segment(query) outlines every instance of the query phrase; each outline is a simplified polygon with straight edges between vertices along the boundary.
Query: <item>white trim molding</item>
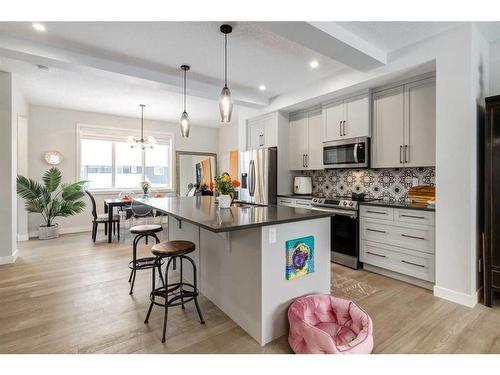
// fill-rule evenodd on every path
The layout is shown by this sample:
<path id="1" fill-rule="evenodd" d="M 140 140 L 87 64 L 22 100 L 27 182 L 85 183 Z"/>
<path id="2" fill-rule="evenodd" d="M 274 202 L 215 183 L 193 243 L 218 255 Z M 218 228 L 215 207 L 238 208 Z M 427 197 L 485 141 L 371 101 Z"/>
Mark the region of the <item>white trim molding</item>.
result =
<path id="1" fill-rule="evenodd" d="M 75 233 L 90 232 L 91 230 L 91 226 L 79 226 L 77 227 L 68 227 L 64 228 L 64 227 L 59 229 L 59 234 L 70 234 Z M 29 238 L 34 238 L 38 237 L 38 231 L 33 231 L 29 233 Z M 102 230 L 104 230 L 103 227 Z"/>
<path id="2" fill-rule="evenodd" d="M 0 257 L 0 265 L 10 264 L 15 263 L 16 260 L 18 256 L 18 250 L 16 249 L 12 255 Z"/>
<path id="3" fill-rule="evenodd" d="M 17 237 L 17 241 L 20 242 L 28 241 L 29 239 L 29 234 L 27 233 L 25 234 L 18 234 Z"/>
<path id="4" fill-rule="evenodd" d="M 433 290 L 434 296 L 448 300 L 471 308 L 475 306 L 478 302 L 478 296 L 477 292 L 471 295 L 466 294 L 442 287 L 435 285 Z"/>

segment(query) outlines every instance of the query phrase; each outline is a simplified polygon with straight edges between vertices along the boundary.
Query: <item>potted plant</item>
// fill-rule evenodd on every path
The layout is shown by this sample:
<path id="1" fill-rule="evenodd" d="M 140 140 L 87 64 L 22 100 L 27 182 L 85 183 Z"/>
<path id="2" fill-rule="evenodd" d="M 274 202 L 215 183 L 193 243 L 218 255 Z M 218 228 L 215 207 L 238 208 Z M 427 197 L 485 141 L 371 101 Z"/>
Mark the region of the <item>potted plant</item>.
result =
<path id="1" fill-rule="evenodd" d="M 214 177 L 214 187 L 216 191 L 220 193 L 219 200 L 219 208 L 229 208 L 232 202 L 233 198 L 233 194 L 236 188 L 238 188 L 240 185 L 239 181 L 235 179 L 232 181 L 230 176 L 227 172 L 219 176 Z"/>
<path id="2" fill-rule="evenodd" d="M 151 186 L 150 182 L 144 180 L 144 181 L 141 182 L 140 185 L 143 192 L 144 196 L 147 196 L 149 190 Z"/>
<path id="3" fill-rule="evenodd" d="M 43 184 L 20 175 L 17 176 L 17 194 L 26 200 L 25 205 L 25 209 L 30 213 L 37 213 L 41 215 L 43 221 L 40 225 L 39 230 L 39 239 L 46 239 L 57 238 L 59 235 L 58 224 L 53 221 L 58 217 L 68 217 L 82 212 L 85 207 L 85 202 L 80 200 L 84 195 L 83 187 L 87 181 L 81 181 L 70 184 L 61 184 L 62 174 L 58 168 L 54 167 L 45 172 L 42 178 Z"/>

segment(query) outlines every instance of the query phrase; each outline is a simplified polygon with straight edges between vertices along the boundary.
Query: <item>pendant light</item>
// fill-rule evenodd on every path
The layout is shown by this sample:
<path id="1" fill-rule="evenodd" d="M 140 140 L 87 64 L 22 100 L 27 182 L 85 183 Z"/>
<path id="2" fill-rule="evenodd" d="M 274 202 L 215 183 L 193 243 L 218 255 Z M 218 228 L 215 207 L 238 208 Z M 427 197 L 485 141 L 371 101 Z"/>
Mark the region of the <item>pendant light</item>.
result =
<path id="1" fill-rule="evenodd" d="M 153 136 L 149 136 L 146 138 L 144 138 L 144 109 L 145 105 L 144 104 L 140 104 L 141 110 L 141 125 L 140 138 L 132 136 L 128 136 L 127 138 L 127 142 L 130 146 L 132 148 L 136 147 L 140 147 L 144 150 L 146 148 L 152 148 L 156 145 L 156 141 L 154 137 Z"/>
<path id="2" fill-rule="evenodd" d="M 186 77 L 187 73 L 190 69 L 190 65 L 181 65 L 181 69 L 183 70 L 184 74 L 184 110 L 181 116 L 180 121 L 180 128 L 181 134 L 183 138 L 187 138 L 189 137 L 190 127 L 190 122 L 188 114 L 186 110 L 186 92 L 187 84 Z"/>
<path id="3" fill-rule="evenodd" d="M 221 117 L 221 122 L 224 124 L 230 123 L 231 119 L 232 111 L 233 107 L 233 103 L 230 90 L 227 86 L 227 35 L 232 32 L 232 26 L 226 24 L 220 25 L 220 30 L 224 35 L 224 86 L 221 92 L 219 102 L 219 106 Z"/>

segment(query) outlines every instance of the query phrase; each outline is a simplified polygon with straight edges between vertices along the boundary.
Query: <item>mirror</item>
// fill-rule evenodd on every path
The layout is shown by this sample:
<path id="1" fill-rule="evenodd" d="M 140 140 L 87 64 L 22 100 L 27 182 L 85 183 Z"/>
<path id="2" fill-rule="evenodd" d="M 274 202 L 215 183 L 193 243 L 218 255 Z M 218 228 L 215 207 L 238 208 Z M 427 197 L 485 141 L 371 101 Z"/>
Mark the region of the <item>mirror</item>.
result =
<path id="1" fill-rule="evenodd" d="M 176 191 L 179 196 L 212 195 L 210 188 L 210 183 L 216 175 L 217 171 L 217 154 L 213 153 L 209 153 L 185 151 L 176 151 Z"/>

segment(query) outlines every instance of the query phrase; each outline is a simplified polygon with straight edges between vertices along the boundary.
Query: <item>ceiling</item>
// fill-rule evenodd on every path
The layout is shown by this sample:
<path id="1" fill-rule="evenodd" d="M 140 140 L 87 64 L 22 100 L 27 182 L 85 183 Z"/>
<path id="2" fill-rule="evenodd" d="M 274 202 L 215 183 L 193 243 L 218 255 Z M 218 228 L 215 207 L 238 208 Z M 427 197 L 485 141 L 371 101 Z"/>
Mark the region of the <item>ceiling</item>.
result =
<path id="1" fill-rule="evenodd" d="M 218 97 L 223 84 L 223 37 L 219 30 L 220 22 L 45 22 L 46 32 L 35 32 L 30 22 L 0 22 L 0 69 L 18 73 L 22 89 L 30 103 L 35 104 L 137 117 L 139 113 L 137 105 L 142 102 L 147 105 L 146 116 L 152 119 L 177 122 L 182 111 L 182 74 L 179 67 L 182 63 L 192 65 L 188 77 L 188 110 L 193 125 L 219 127 Z M 459 26 L 458 22 L 236 22 L 228 39 L 228 85 L 232 90 L 236 106 L 263 108 L 276 96 L 296 90 L 335 75 L 339 76 L 357 70 L 368 70 L 386 63 L 386 55 L 390 52 Z M 500 35 L 500 23 L 484 23 L 481 27 L 488 32 L 490 41 Z M 319 68 L 313 69 L 308 65 L 313 60 L 318 60 Z M 39 70 L 34 64 L 46 65 L 50 70 Z M 259 91 L 260 85 L 266 85 L 266 91 Z"/>

